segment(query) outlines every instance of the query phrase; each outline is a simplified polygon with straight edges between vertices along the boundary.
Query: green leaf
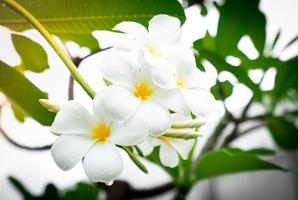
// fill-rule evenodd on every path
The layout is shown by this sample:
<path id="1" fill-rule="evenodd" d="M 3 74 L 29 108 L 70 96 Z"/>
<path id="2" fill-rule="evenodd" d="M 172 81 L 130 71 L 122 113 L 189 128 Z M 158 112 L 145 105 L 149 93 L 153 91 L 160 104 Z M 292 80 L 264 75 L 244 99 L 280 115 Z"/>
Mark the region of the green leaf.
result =
<path id="1" fill-rule="evenodd" d="M 298 147 L 298 130 L 296 126 L 292 123 L 281 117 L 272 117 L 268 119 L 268 127 L 270 131 L 273 138 L 278 145 L 282 148 L 289 150 L 297 149 Z"/>
<path id="2" fill-rule="evenodd" d="M 31 0 L 18 0 L 18 3 L 23 6 L 41 22 L 49 32 L 60 37 L 65 41 L 73 40 L 83 46 L 89 47 L 92 51 L 98 49 L 97 41 L 92 37 L 91 32 L 95 30 L 111 30 L 117 23 L 124 21 L 135 21 L 147 26 L 148 21 L 155 15 L 160 14 L 166 14 L 178 17 L 182 23 L 185 21 L 185 17 L 183 9 L 179 2 L 175 0 L 127 0 L 123 1 L 109 0 L 75 0 L 53 0 L 49 1 Z M 31 28 L 27 21 L 10 9 L 6 7 L 0 6 L 0 24 L 14 30 L 21 31 Z"/>
<path id="3" fill-rule="evenodd" d="M 268 155 L 274 155 L 275 153 L 275 151 L 271 149 L 263 148 L 254 148 L 256 149 L 252 149 L 245 152 L 250 153 L 256 155 L 263 155 L 261 156 Z"/>
<path id="4" fill-rule="evenodd" d="M 14 177 L 9 177 L 8 179 L 10 182 L 18 191 L 22 195 L 23 199 L 28 200 L 30 200 L 34 198 L 34 197 L 23 184 Z"/>
<path id="5" fill-rule="evenodd" d="M 97 200 L 98 194 L 100 190 L 99 189 L 99 188 L 94 185 L 92 185 L 85 183 L 78 183 L 75 188 L 72 189 L 66 192 L 64 196 L 63 200 L 84 200 L 82 199 L 91 200 Z"/>
<path id="6" fill-rule="evenodd" d="M 200 51 L 200 55 L 201 57 L 206 59 L 214 65 L 218 71 L 218 72 L 227 71 L 231 73 L 237 78 L 239 82 L 243 83 L 245 85 L 253 91 L 255 95 L 257 100 L 260 100 L 262 95 L 262 93 L 258 85 L 256 84 L 249 78 L 247 70 L 243 67 L 241 65 L 237 67 L 231 66 L 230 64 L 226 63 L 224 59 L 219 55 L 215 52 L 209 51 L 210 50 L 201 49 Z"/>
<path id="7" fill-rule="evenodd" d="M 20 56 L 22 60 L 22 63 L 20 67 L 23 70 L 29 70 L 35 72 L 41 72 L 47 69 L 48 69 L 48 60 L 47 55 L 45 51 L 39 44 L 28 38 L 19 34 L 12 34 L 12 40 L 15 48 L 17 52 Z"/>
<path id="8" fill-rule="evenodd" d="M 264 15 L 258 8 L 259 0 L 226 0 L 224 5 L 221 7 L 219 7 L 220 15 L 218 26 L 218 30 L 216 38 L 216 42 L 218 50 L 221 55 L 228 55 L 237 48 L 237 45 L 242 36 L 249 35 L 258 51 L 262 53 L 264 48 L 266 32 L 265 31 L 266 20 Z"/>
<path id="9" fill-rule="evenodd" d="M 281 167 L 269 162 L 260 159 L 252 153 L 246 152 L 239 149 L 233 148 L 226 148 L 204 154 L 198 162 L 195 169 L 196 175 L 198 180 L 229 174 L 236 173 L 251 171 L 262 170 L 286 170 Z"/>
<path id="10" fill-rule="evenodd" d="M 273 91 L 274 96 L 278 99 L 285 95 L 290 88 L 295 89 L 297 92 L 298 88 L 298 75 L 297 77 L 298 71 L 298 56 L 296 56 L 283 64 L 283 65 L 277 67 L 277 74 L 275 80 L 275 87 Z"/>
<path id="11" fill-rule="evenodd" d="M 25 114 L 21 112 L 23 111 L 20 109 L 16 106 L 15 107 L 12 103 L 11 107 L 16 118 L 19 122 L 24 122 L 25 120 Z"/>
<path id="12" fill-rule="evenodd" d="M 4 93 L 11 103 L 20 110 L 27 115 L 33 118 L 37 121 L 44 125 L 51 125 L 54 118 L 54 113 L 47 111 L 44 107 L 39 104 L 38 99 L 47 99 L 47 95 L 41 91 L 24 76 L 14 68 L 9 66 L 6 64 L 0 61 L 0 91 Z"/>
<path id="13" fill-rule="evenodd" d="M 233 86 L 229 81 L 225 81 L 223 82 L 217 82 L 217 84 L 211 88 L 211 91 L 214 96 L 217 100 L 223 100 L 230 96 L 232 94 L 233 90 Z"/>

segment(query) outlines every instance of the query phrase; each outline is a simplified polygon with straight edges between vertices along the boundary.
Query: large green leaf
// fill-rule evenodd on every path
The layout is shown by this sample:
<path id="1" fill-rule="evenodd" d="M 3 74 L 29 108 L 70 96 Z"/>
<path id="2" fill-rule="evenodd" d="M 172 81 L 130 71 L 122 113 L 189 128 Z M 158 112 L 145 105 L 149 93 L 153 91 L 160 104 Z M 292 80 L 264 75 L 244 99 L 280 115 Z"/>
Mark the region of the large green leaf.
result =
<path id="1" fill-rule="evenodd" d="M 16 50 L 20 56 L 22 60 L 22 64 L 18 67 L 22 70 L 29 70 L 35 72 L 41 72 L 47 69 L 48 69 L 48 60 L 47 55 L 44 49 L 37 43 L 26 37 L 19 34 L 12 34 L 12 40 Z"/>
<path id="2" fill-rule="evenodd" d="M 91 32 L 95 30 L 99 30 L 103 29 L 108 30 L 112 29 L 117 23 L 124 21 L 135 21 L 147 25 L 148 20 L 153 16 L 159 14 L 166 14 L 178 17 L 183 23 L 185 19 L 184 11 L 179 2 L 175 0 L 95 0 L 53 0 L 49 1 L 37 0 L 18 0 L 18 2 L 33 14 L 45 27 L 51 33 L 60 36 L 64 41 L 71 40 L 79 43 L 80 45 L 89 47 L 92 50 L 98 48 L 97 41 L 91 36 Z M 0 24 L 15 30 L 20 31 L 27 29 L 31 27 L 25 20 L 9 8 L 0 6 Z"/>
<path id="3" fill-rule="evenodd" d="M 220 54 L 224 55 L 228 55 L 237 48 L 237 45 L 242 36 L 249 35 L 258 51 L 262 54 L 264 47 L 266 34 L 265 30 L 266 20 L 264 15 L 258 8 L 259 0 L 226 0 L 224 5 L 220 8 L 219 6 L 220 16 L 218 27 L 218 30 L 216 38 L 216 42 L 217 48 Z"/>
<path id="4" fill-rule="evenodd" d="M 219 72 L 223 71 L 227 71 L 231 73 L 237 78 L 239 82 L 243 83 L 245 85 L 253 91 L 255 95 L 257 100 L 261 100 L 261 91 L 258 85 L 256 84 L 249 78 L 247 70 L 243 67 L 241 65 L 237 67 L 231 66 L 230 64 L 226 63 L 224 59 L 218 54 L 215 52 L 208 50 L 199 48 L 198 50 L 200 54 L 198 55 L 202 58 L 206 59 L 214 65 L 218 71 Z M 197 48 L 196 44 L 193 48 Z"/>
<path id="5" fill-rule="evenodd" d="M 242 151 L 242 150 L 234 148 L 227 148 L 221 149 L 216 151 L 207 153 L 201 157 L 197 164 L 195 169 L 196 175 L 198 180 L 200 180 L 212 177 L 223 175 L 234 173 L 261 170 L 285 170 L 282 168 L 272 163 L 262 160 L 257 157 L 255 153 Z"/>
<path id="6" fill-rule="evenodd" d="M 281 117 L 272 117 L 268 119 L 268 127 L 271 133 L 273 138 L 278 145 L 283 148 L 288 150 L 297 149 L 298 147 L 298 130 L 296 126 L 292 123 Z"/>
<path id="7" fill-rule="evenodd" d="M 38 99 L 43 99 L 47 98 L 47 95 L 41 91 L 33 84 L 14 68 L 9 66 L 6 64 L 0 61 L 0 91 L 4 93 L 11 103 L 25 114 L 33 118 L 39 122 L 44 125 L 51 125 L 54 117 L 54 113 L 47 111 L 44 107 L 39 104 Z"/>
<path id="8" fill-rule="evenodd" d="M 82 199 L 91 200 L 97 200 L 98 198 L 99 188 L 95 185 L 93 185 L 85 183 L 81 182 L 83 183 L 78 183 L 75 188 L 71 189 L 72 190 L 67 191 L 62 199 L 65 200 L 84 200 Z"/>
<path id="9" fill-rule="evenodd" d="M 273 93 L 276 98 L 277 99 L 281 98 L 284 94 L 285 95 L 288 90 L 292 88 L 293 89 L 298 90 L 298 75 L 297 77 L 298 71 L 298 56 L 296 56 L 283 64 L 277 67 L 277 73 L 275 81 L 275 87 Z"/>

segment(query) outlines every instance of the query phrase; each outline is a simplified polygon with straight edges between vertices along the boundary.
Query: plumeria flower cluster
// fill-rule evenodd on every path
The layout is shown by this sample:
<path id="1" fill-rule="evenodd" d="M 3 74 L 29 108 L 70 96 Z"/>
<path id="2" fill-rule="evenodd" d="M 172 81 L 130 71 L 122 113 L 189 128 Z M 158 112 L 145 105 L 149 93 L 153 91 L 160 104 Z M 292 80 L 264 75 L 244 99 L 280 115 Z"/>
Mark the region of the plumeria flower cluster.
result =
<path id="1" fill-rule="evenodd" d="M 160 146 L 159 154 L 161 163 L 168 167 L 177 167 L 180 158 L 186 160 L 198 134 L 197 128 L 201 126 L 203 121 L 211 110 L 214 99 L 209 91 L 210 87 L 205 73 L 196 68 L 195 59 L 192 49 L 181 42 L 181 31 L 180 22 L 177 18 L 165 15 L 157 15 L 149 21 L 148 30 L 140 24 L 133 22 L 123 22 L 115 26 L 113 31 L 98 31 L 94 34 L 98 37 L 101 47 L 108 46 L 113 48 L 98 54 L 98 68 L 102 77 L 110 83 L 106 88 L 99 92 L 93 100 L 92 113 L 79 103 L 75 101 L 70 101 L 60 108 L 51 127 L 53 133 L 60 135 L 52 148 L 52 155 L 58 166 L 64 170 L 71 169 L 82 159 L 86 174 L 93 182 L 103 182 L 110 184 L 119 177 L 123 168 L 122 159 L 118 148 L 137 145 L 145 156 L 149 155 L 155 147 Z"/>

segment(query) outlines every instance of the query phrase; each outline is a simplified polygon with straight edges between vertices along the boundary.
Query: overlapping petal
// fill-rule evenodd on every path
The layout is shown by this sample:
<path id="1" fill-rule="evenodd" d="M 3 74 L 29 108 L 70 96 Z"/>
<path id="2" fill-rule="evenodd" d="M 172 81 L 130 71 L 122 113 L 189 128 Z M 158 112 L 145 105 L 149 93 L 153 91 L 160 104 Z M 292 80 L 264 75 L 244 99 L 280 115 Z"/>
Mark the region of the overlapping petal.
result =
<path id="1" fill-rule="evenodd" d="M 180 39 L 180 22 L 177 18 L 166 15 L 155 15 L 149 22 L 148 33 L 149 31 L 149 45 L 151 45 L 155 47 L 158 47 L 162 45 L 168 45 L 173 43 Z"/>
<path id="2" fill-rule="evenodd" d="M 136 98 L 135 97 L 127 88 L 113 85 L 108 87 L 97 94 L 93 101 L 93 111 L 94 115 L 98 122 L 99 121 L 107 121 L 107 119 L 114 121 L 122 122 L 129 119 L 130 117 L 134 115 L 140 105 L 140 100 Z"/>
<path id="3" fill-rule="evenodd" d="M 87 110 L 87 109 L 80 104 L 80 103 L 73 101 L 69 101 L 63 106 L 57 114 L 51 127 L 51 131 L 55 134 L 89 134 L 94 126 L 95 122 L 95 121 L 92 116 Z"/>
<path id="4" fill-rule="evenodd" d="M 83 163 L 86 174 L 91 181 L 96 182 L 103 182 L 109 184 L 111 184 L 115 179 L 119 177 L 121 173 L 123 168 L 123 164 L 121 156 L 116 146 L 107 142 L 105 143 L 97 143 L 93 145 L 84 158 Z"/>
<path id="5" fill-rule="evenodd" d="M 51 149 L 51 153 L 56 163 L 60 168 L 64 170 L 68 170 L 74 167 L 84 156 L 95 142 L 94 140 L 87 136 L 73 135 L 62 135 L 56 140 Z"/>
<path id="6" fill-rule="evenodd" d="M 162 142 L 161 144 L 160 151 L 159 155 L 161 163 L 165 166 L 170 167 L 172 168 L 177 166 L 179 161 L 179 157 L 177 152 L 176 152 L 175 148 L 168 143 L 166 142 Z"/>

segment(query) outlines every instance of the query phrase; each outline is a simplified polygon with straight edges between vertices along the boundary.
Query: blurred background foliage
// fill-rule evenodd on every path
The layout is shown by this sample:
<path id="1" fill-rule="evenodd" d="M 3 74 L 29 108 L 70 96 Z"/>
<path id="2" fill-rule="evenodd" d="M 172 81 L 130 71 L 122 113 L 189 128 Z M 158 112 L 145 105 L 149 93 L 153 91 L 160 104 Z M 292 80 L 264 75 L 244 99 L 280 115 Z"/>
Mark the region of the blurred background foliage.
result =
<path id="1" fill-rule="evenodd" d="M 278 42 L 283 30 L 278 31 L 273 41 L 269 41 L 266 37 L 266 17 L 259 8 L 259 0 L 229 0 L 217 2 L 197 0 L 182 1 L 185 6 L 200 4 L 201 8 L 201 15 L 206 16 L 210 7 L 216 7 L 220 14 L 216 37 L 206 32 L 206 36 L 194 42 L 193 47 L 198 68 L 204 70 L 204 62 L 209 62 L 216 68 L 217 72 L 228 72 L 234 76 L 239 83 L 243 84 L 251 90 L 253 95 L 239 115 L 235 117 L 225 106 L 225 114 L 217 125 L 198 158 L 194 154 L 195 145 L 190 153 L 189 159 L 185 161 L 181 159 L 179 166 L 173 169 L 162 166 L 158 156 L 158 148 L 149 156 L 145 158 L 160 166 L 173 177 L 173 181 L 159 190 L 155 189 L 146 191 L 153 196 L 176 186 L 178 192 L 176 198 L 182 199 L 196 182 L 211 177 L 233 173 L 258 170 L 289 170 L 262 159 L 264 156 L 269 157 L 275 154 L 274 150 L 264 148 L 254 149 L 247 151 L 230 147 L 231 142 L 262 127 L 267 127 L 274 141 L 282 151 L 296 150 L 298 146 L 297 118 L 298 112 L 297 106 L 298 72 L 298 56 L 285 60 L 281 60 L 278 55 L 272 53 Z M 75 1 L 67 0 L 63 1 L 17 0 L 20 4 L 30 11 L 45 27 L 48 31 L 63 41 L 74 41 L 82 47 L 88 47 L 91 51 L 91 55 L 99 51 L 97 41 L 92 37 L 91 32 L 100 29 L 111 30 L 113 26 L 122 21 L 129 20 L 136 21 L 146 26 L 152 16 L 162 13 L 178 17 L 182 23 L 186 20 L 183 9 L 179 2 L 172 0 L 145 0 L 107 1 L 79 0 Z M 43 125 L 51 125 L 55 114 L 49 112 L 38 103 L 38 99 L 47 98 L 47 94 L 38 88 L 24 76 L 24 72 L 29 71 L 39 73 L 49 68 L 47 55 L 41 45 L 18 32 L 32 28 L 26 21 L 6 6 L 0 6 L 0 24 L 13 30 L 12 35 L 12 42 L 22 61 L 20 65 L 12 67 L 0 61 L 0 90 L 10 102 L 16 118 L 22 123 L 26 117 L 31 117 Z M 109 190 L 105 185 L 96 186 L 83 183 L 79 183 L 72 189 L 65 191 L 58 191 L 54 185 L 50 184 L 45 188 L 45 192 L 40 196 L 32 195 L 17 179 L 10 177 L 10 181 L 22 194 L 25 199 L 96 199 L 101 188 L 107 192 L 107 197 L 112 194 L 113 188 L 131 188 L 125 190 L 124 195 L 130 197 L 139 193 L 122 182 L 116 182 Z M 233 93 L 234 84 L 227 80 L 222 82 L 218 80 L 211 90 L 217 100 L 224 101 Z M 257 58 L 251 58 L 239 49 L 239 42 L 244 36 L 249 38 L 258 52 Z M 267 71 L 272 68 L 276 69 L 274 89 L 267 91 L 262 90 L 260 86 Z M 264 112 L 255 116 L 249 116 L 248 111 L 255 103 L 264 107 Z M 256 69 L 261 70 L 263 75 L 257 83 L 249 77 L 249 72 Z M 285 50 L 297 41 L 298 37 L 290 38 L 282 50 Z M 253 121 L 258 123 L 243 131 L 241 125 Z M 226 127 L 232 124 L 233 128 L 227 135 L 223 134 Z M 290 105 L 290 108 L 276 109 L 285 102 Z M 79 64 L 84 58 L 72 58 L 75 63 Z M 236 59 L 238 64 L 231 63 L 228 58 Z M 136 148 L 134 153 L 142 157 Z M 4 135 L 4 130 L 0 129 Z"/>

